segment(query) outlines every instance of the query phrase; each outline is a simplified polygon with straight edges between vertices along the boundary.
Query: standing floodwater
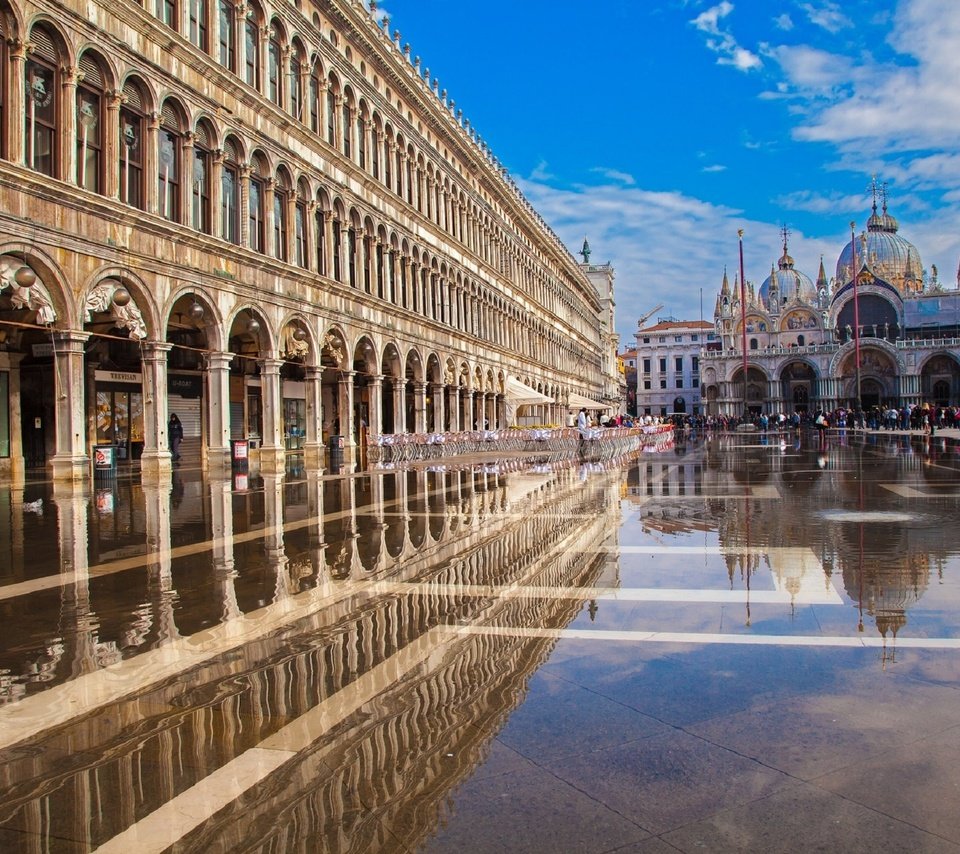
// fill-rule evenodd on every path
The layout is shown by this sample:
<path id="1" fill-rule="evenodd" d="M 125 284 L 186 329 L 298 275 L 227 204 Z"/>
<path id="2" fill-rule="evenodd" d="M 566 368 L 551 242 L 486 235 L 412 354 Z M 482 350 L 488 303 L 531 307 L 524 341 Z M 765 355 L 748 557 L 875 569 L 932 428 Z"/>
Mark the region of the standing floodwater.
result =
<path id="1" fill-rule="evenodd" d="M 635 851 L 960 850 L 960 819 L 954 806 L 960 750 L 957 655 L 960 650 L 960 540 L 954 535 L 960 500 L 960 453 L 943 439 L 787 436 L 683 436 L 669 453 L 645 453 L 611 463 L 490 461 L 328 475 L 238 476 L 216 481 L 181 466 L 163 487 L 121 478 L 95 483 L 89 493 L 60 495 L 43 483 L 0 492 L 0 846 L 5 851 Z"/>

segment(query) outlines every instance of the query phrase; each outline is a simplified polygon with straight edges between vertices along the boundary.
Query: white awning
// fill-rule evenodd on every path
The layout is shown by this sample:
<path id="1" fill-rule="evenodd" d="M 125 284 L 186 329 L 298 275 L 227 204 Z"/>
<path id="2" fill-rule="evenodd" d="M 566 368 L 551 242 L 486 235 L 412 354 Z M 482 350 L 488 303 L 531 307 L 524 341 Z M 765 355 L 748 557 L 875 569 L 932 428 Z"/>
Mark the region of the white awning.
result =
<path id="1" fill-rule="evenodd" d="M 512 376 L 508 376 L 506 381 L 505 390 L 505 395 L 508 401 L 515 405 L 527 405 L 550 404 L 554 403 L 553 399 L 531 388 Z"/>
<path id="2" fill-rule="evenodd" d="M 575 410 L 582 408 L 589 410 L 609 410 L 615 408 L 611 405 L 592 400 L 574 392 L 570 392 L 568 400 L 568 409 Z"/>

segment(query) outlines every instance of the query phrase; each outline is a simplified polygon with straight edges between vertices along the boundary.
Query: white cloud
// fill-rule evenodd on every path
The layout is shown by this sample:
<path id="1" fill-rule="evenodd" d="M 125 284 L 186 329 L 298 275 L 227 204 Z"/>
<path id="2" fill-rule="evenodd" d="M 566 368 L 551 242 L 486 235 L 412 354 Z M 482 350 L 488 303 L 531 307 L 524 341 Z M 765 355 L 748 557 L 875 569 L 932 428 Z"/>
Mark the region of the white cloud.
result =
<path id="1" fill-rule="evenodd" d="M 723 172 L 728 168 L 724 165 L 720 164 L 712 164 L 714 165 L 709 165 L 702 168 L 701 171 L 705 173 L 712 173 Z"/>
<path id="2" fill-rule="evenodd" d="M 531 174 L 531 178 L 540 181 L 550 181 L 556 177 L 549 172 L 547 163 L 545 160 L 541 160 L 537 165 Z"/>
<path id="3" fill-rule="evenodd" d="M 838 3 L 828 2 L 816 3 L 805 3 L 800 6 L 806 14 L 811 23 L 822 28 L 831 33 L 836 33 L 845 28 L 852 26 L 852 22 L 843 12 Z"/>
<path id="4" fill-rule="evenodd" d="M 774 27 L 783 31 L 789 31 L 793 29 L 794 25 L 793 21 L 788 13 L 784 13 L 773 19 Z"/>
<path id="5" fill-rule="evenodd" d="M 719 4 L 704 11 L 691 21 L 696 28 L 707 35 L 706 46 L 718 55 L 717 64 L 728 65 L 742 71 L 747 71 L 762 67 L 762 61 L 758 55 L 739 45 L 731 33 L 721 28 L 720 22 L 733 11 L 734 5 L 728 0 L 723 0 Z"/>
<path id="6" fill-rule="evenodd" d="M 594 167 L 589 171 L 597 173 L 611 180 L 618 181 L 627 185 L 635 185 L 636 181 L 632 175 L 621 171 L 604 167 Z"/>

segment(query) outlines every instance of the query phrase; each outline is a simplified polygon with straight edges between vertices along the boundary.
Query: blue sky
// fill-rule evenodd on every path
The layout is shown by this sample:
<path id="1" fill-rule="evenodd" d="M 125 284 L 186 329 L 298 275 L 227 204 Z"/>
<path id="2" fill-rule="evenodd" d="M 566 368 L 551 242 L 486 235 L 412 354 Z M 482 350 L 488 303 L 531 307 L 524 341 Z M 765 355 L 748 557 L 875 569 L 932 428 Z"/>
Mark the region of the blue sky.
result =
<path id="1" fill-rule="evenodd" d="M 616 270 L 617 324 L 622 346 L 632 345 L 639 315 L 664 302 L 657 315 L 693 319 L 711 317 L 725 266 L 732 280 L 738 266 L 737 229 L 744 228 L 746 278 L 759 286 L 781 254 L 780 228 L 787 225 L 795 266 L 815 279 L 822 254 L 829 279 L 853 221 L 862 229 L 870 212 L 872 175 L 887 185 L 890 210 L 900 221 L 901 234 L 916 245 L 928 271 L 936 264 L 943 285 L 956 288 L 960 237 L 960 0 L 722 0 L 713 3 L 696 0 L 466 0 L 384 0 L 378 7 L 470 121 L 527 196 L 573 253 L 588 236 L 594 263 L 611 262 Z"/>

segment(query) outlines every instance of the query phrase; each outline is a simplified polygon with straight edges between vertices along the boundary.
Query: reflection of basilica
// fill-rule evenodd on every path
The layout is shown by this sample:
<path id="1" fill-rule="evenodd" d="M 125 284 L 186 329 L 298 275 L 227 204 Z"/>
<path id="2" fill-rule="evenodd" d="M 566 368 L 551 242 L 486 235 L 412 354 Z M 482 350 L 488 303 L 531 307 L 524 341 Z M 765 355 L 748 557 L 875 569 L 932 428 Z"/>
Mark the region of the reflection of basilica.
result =
<path id="1" fill-rule="evenodd" d="M 296 484 L 265 476 L 261 489 L 233 493 L 228 482 L 203 491 L 188 484 L 179 507 L 147 488 L 128 535 L 129 558 L 91 566 L 88 556 L 89 501 L 56 498 L 63 563 L 72 580 L 27 577 L 0 592 L 60 600 L 46 627 L 35 628 L 36 617 L 4 627 L 38 650 L 33 658 L 0 662 L 11 674 L 7 705 L 0 709 L 0 755 L 3 771 L 0 829 L 33 832 L 47 848 L 64 838 L 138 850 L 124 832 L 147 816 L 195 850 L 295 850 L 392 851 L 398 837 L 411 847 L 440 820 L 447 792 L 484 760 L 490 739 L 524 695 L 526 683 L 555 641 L 497 632 L 497 628 L 563 628 L 582 610 L 578 599 L 499 594 L 527 587 L 590 587 L 602 582 L 611 561 L 603 549 L 615 534 L 619 469 L 582 473 L 564 466 L 525 477 L 489 466 L 483 469 L 389 471 L 362 478 L 308 478 Z M 174 797 L 187 792 L 200 804 L 210 774 L 232 779 L 239 800 L 198 827 L 163 821 Z M 205 543 L 177 541 L 191 525 L 205 531 Z M 250 764 L 276 772 L 258 777 Z"/>
<path id="2" fill-rule="evenodd" d="M 746 403 L 752 412 L 787 412 L 854 406 L 856 399 L 856 348 L 860 347 L 860 394 L 864 407 L 929 403 L 945 406 L 960 402 L 960 291 L 943 289 L 934 265 L 930 274 L 923 268 L 918 250 L 898 233 L 899 223 L 888 211 L 884 191 L 879 212 L 876 195 L 865 233 L 848 242 L 839 255 L 835 277 L 828 281 L 822 260 L 816 282 L 795 268 L 784 229 L 782 257 L 757 291 L 750 282 L 731 285 L 725 272 L 714 315 L 717 349 L 710 344 L 701 357 L 701 376 L 707 415 L 741 415 L 744 407 L 743 348 L 746 337 L 747 359 Z"/>

